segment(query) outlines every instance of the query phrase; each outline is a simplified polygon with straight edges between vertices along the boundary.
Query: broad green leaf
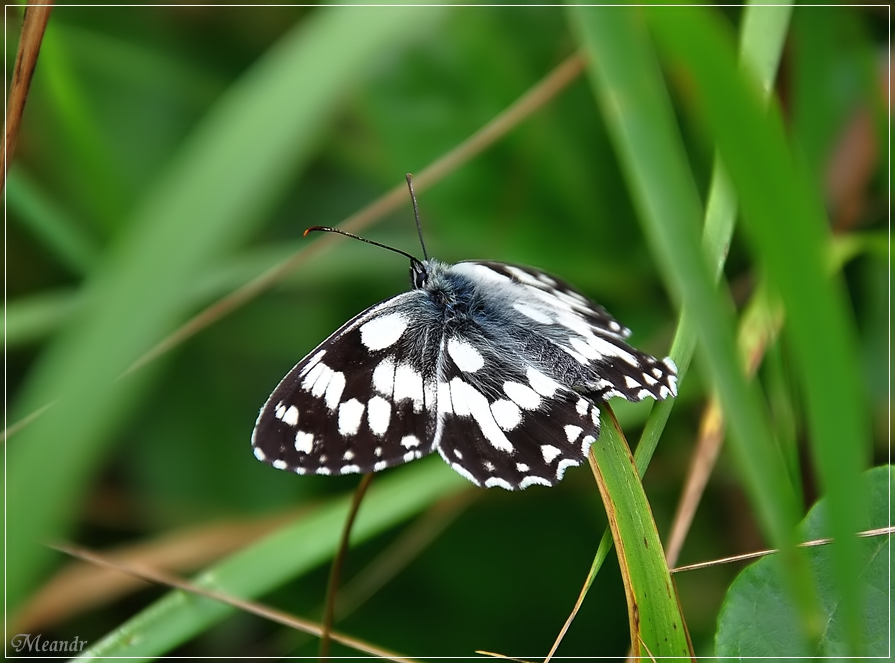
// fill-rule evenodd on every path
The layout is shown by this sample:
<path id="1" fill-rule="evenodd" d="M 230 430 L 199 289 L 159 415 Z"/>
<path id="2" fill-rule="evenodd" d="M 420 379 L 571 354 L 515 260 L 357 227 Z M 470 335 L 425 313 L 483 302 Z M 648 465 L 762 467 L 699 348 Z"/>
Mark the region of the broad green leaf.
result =
<path id="1" fill-rule="evenodd" d="M 795 636 L 798 630 L 795 607 L 785 580 L 786 569 L 778 556 L 770 556 L 752 564 L 741 573 L 730 587 L 719 617 L 716 638 L 716 655 L 727 658 L 794 656 L 807 661 L 817 656 L 846 657 L 850 651 L 847 620 L 838 591 L 833 583 L 836 543 L 808 548 L 806 552 L 812 579 L 816 586 L 825 627 L 816 651 L 808 651 L 801 640 Z M 891 534 L 858 539 L 859 564 L 851 570 L 850 581 L 862 587 L 863 602 L 860 607 L 861 640 L 866 656 L 886 657 L 889 652 L 888 626 L 895 620 L 895 602 L 892 597 L 888 568 L 891 551 Z M 868 507 L 867 520 L 872 528 L 885 527 L 889 522 L 888 503 L 895 481 L 892 466 L 874 468 L 861 476 L 860 488 Z M 806 542 L 830 537 L 832 533 L 828 499 L 823 499 L 810 510 L 802 525 L 801 536 Z"/>

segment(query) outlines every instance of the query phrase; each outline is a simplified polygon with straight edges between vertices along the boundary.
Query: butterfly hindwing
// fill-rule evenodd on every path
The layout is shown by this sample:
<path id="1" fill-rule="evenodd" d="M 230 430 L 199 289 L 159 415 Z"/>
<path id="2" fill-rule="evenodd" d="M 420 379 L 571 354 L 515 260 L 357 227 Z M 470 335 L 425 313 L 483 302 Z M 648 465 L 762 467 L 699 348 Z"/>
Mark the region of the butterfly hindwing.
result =
<path id="1" fill-rule="evenodd" d="M 567 467 L 578 466 L 585 458 L 590 446 L 599 435 L 599 410 L 592 402 L 560 384 L 517 356 L 503 356 L 494 345 L 481 338 L 477 344 L 450 336 L 446 341 L 438 399 L 440 415 L 435 444 L 445 461 L 456 471 L 479 486 L 488 487 L 499 486 L 512 491 L 535 484 L 551 486 L 560 481 Z"/>
<path id="2" fill-rule="evenodd" d="M 510 327 L 523 329 L 528 338 L 536 339 L 525 355 L 550 353 L 554 355 L 548 363 L 567 385 L 597 401 L 619 396 L 634 402 L 649 397 L 660 400 L 676 394 L 676 368 L 670 359 L 659 360 L 629 345 L 626 341 L 631 332 L 622 326 L 601 306 L 561 279 L 536 269 L 506 263 L 470 261 L 459 263 L 451 268 L 474 278 L 480 283 L 490 285 L 489 291 L 496 293 L 490 308 L 504 307 L 516 315 Z M 507 329 L 502 332 L 505 338 L 512 337 Z"/>

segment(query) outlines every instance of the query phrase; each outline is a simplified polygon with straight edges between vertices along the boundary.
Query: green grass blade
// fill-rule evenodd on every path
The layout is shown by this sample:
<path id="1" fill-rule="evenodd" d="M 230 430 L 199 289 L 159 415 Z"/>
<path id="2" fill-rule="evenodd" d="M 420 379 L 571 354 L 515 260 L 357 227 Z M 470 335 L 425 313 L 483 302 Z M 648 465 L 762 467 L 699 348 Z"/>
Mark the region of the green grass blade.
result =
<path id="1" fill-rule="evenodd" d="M 789 21 L 790 7 L 772 8 L 758 6 L 745 9 L 741 37 L 741 58 L 750 64 L 763 87 L 768 90 L 773 87 Z M 703 242 L 715 279 L 719 278 L 725 262 L 735 223 L 737 207 L 735 192 L 723 167 L 716 156 L 706 211 L 706 218 L 703 233 Z M 667 400 L 654 405 L 634 454 L 639 476 L 644 476 L 675 403 L 675 400 Z M 681 316 L 669 354 L 677 365 L 682 379 L 689 367 L 696 347 L 696 331 L 691 317 L 684 311 Z M 600 543 L 585 586 L 590 586 L 612 546 L 610 531 L 606 529 Z"/>
<path id="2" fill-rule="evenodd" d="M 95 241 L 84 232 L 64 210 L 55 205 L 49 196 L 19 168 L 12 168 L 8 174 L 7 185 L 7 208 L 23 226 L 66 266 L 76 274 L 81 275 L 89 271 L 89 266 L 93 264 L 98 251 Z"/>
<path id="3" fill-rule="evenodd" d="M 735 348 L 732 309 L 717 290 L 697 230 L 702 211 L 667 94 L 643 28 L 633 10 L 625 8 L 576 8 L 574 12 L 591 59 L 591 80 L 627 176 L 649 239 L 687 313 L 692 316 L 711 377 L 720 395 L 751 500 L 755 506 L 763 528 L 775 545 L 793 550 L 793 528 L 798 516 L 798 505 L 782 459 L 774 445 L 767 409 L 763 406 L 757 387 L 747 382 Z M 806 592 L 810 592 L 804 568 L 791 554 L 795 582 Z"/>
<path id="4" fill-rule="evenodd" d="M 228 91 L 188 139 L 168 169 L 147 195 L 85 285 L 80 313 L 43 354 L 33 370 L 10 419 L 14 421 L 58 399 L 57 404 L 11 440 L 8 447 L 7 560 L 9 606 L 14 610 L 50 559 L 41 542 L 64 532 L 81 495 L 111 436 L 150 386 L 147 372 L 116 382 L 123 370 L 188 313 L 190 285 L 216 257 L 229 250 L 257 224 L 316 146 L 319 130 L 330 120 L 331 110 L 351 82 L 386 49 L 419 32 L 421 23 L 439 17 L 438 9 L 325 8 L 285 36 Z M 195 406 L 202 409 L 201 396 Z"/>
<path id="5" fill-rule="evenodd" d="M 649 503 L 644 492 L 637 469 L 626 442 L 619 434 L 611 417 L 605 416 L 602 422 L 600 438 L 591 447 L 591 462 L 607 512 L 628 597 L 629 625 L 633 641 L 631 646 L 635 657 L 673 657 L 688 658 L 692 655 L 685 622 L 670 575 Z"/>
<path id="6" fill-rule="evenodd" d="M 818 472 L 830 506 L 832 530 L 839 543 L 834 550 L 834 566 L 853 647 L 858 648 L 860 636 L 859 589 L 848 579 L 859 560 L 859 549 L 852 533 L 865 525 L 865 512 L 859 493 L 853 490 L 870 446 L 868 420 L 858 369 L 856 336 L 840 280 L 827 274 L 824 268 L 827 234 L 823 204 L 814 196 L 788 147 L 781 118 L 776 106 L 765 112 L 751 83 L 736 74 L 736 64 L 723 28 L 705 11 L 688 10 L 650 11 L 651 25 L 675 61 L 681 62 L 692 78 L 696 99 L 709 125 L 739 194 L 755 255 L 781 297 L 787 314 L 787 331 L 806 403 L 812 444 Z"/>

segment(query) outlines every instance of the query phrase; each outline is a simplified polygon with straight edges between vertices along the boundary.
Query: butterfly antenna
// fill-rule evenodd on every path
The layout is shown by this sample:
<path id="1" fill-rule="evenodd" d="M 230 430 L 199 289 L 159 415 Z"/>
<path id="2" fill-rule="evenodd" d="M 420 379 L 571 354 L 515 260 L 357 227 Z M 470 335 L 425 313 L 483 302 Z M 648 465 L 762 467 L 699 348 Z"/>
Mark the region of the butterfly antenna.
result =
<path id="1" fill-rule="evenodd" d="M 313 226 L 308 228 L 304 231 L 303 236 L 307 236 L 311 232 L 317 231 L 322 232 L 330 232 L 346 236 L 399 254 L 408 258 L 413 263 L 419 263 L 419 260 L 412 255 L 404 251 L 388 245 L 362 237 L 352 233 L 334 227 L 320 226 Z"/>
<path id="2" fill-rule="evenodd" d="M 406 179 L 411 197 L 414 215 L 424 259 L 428 262 L 428 257 L 424 242 L 417 202 L 412 181 L 412 174 L 406 173 Z"/>

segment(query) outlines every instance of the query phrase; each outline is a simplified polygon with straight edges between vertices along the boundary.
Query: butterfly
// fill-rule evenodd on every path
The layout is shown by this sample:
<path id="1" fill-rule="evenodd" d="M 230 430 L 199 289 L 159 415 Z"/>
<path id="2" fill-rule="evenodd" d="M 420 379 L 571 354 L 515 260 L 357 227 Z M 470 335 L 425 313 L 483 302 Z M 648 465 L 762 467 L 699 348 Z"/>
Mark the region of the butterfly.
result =
<path id="1" fill-rule="evenodd" d="M 677 370 L 671 358 L 659 360 L 626 344 L 630 333 L 601 306 L 561 279 L 535 268 L 490 261 L 466 261 L 450 264 L 428 258 L 423 244 L 423 261 L 402 251 L 333 228 L 315 227 L 307 229 L 336 232 L 400 253 L 410 260 L 411 290 L 374 305 L 354 317 L 307 355 L 284 377 L 259 412 L 252 438 L 255 457 L 277 468 L 300 474 L 338 475 L 375 472 L 438 452 L 450 467 L 477 486 L 517 490 L 533 485 L 554 486 L 567 470 L 582 463 L 600 432 L 599 403 L 618 396 L 635 402 L 646 398 L 663 399 L 677 395 Z M 407 175 L 421 242 L 422 235 L 412 181 Z"/>

